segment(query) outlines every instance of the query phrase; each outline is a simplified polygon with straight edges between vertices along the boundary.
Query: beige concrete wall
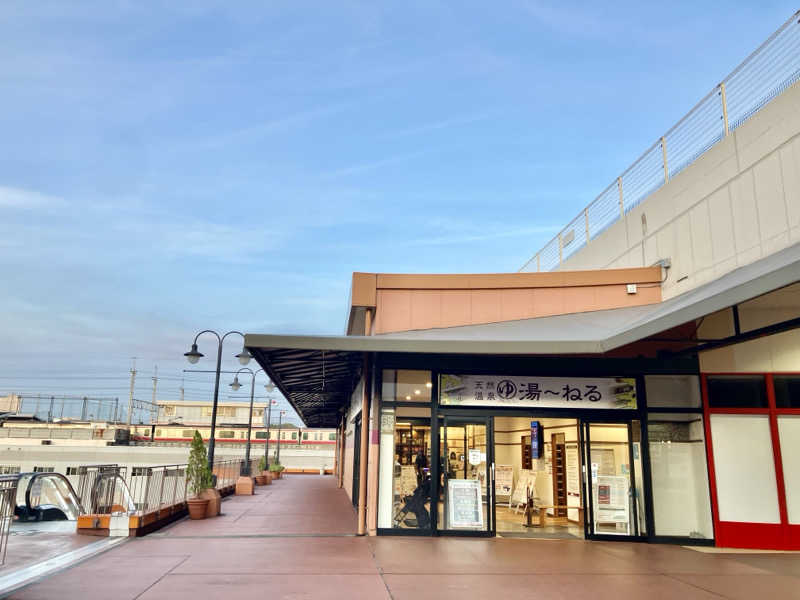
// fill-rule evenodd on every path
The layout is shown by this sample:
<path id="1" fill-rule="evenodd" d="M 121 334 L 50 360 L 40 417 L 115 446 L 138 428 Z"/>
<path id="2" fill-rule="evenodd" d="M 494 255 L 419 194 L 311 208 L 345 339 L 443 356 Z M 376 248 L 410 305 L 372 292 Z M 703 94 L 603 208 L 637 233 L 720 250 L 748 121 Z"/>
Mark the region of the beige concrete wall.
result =
<path id="1" fill-rule="evenodd" d="M 700 366 L 702 372 L 800 372 L 800 330 L 793 330 L 706 352 L 700 353 Z M 799 317 L 800 313 L 800 282 L 738 305 L 741 330 L 748 331 Z M 734 334 L 732 314 L 730 310 L 723 310 L 704 318 L 698 330 L 699 337 L 713 339 L 723 338 Z"/>
<path id="2" fill-rule="evenodd" d="M 790 245 L 800 242 L 800 81 L 791 87 L 638 206 L 562 264 L 561 270 L 648 266 L 668 257 L 673 265 L 662 288 L 664 299 L 677 295 Z"/>

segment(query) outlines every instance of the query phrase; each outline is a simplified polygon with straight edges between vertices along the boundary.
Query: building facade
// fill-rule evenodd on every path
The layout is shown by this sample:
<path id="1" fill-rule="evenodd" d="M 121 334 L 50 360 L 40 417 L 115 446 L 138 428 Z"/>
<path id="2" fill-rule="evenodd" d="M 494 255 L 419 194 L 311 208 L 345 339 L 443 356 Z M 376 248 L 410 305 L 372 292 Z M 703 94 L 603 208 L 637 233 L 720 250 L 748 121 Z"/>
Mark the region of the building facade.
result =
<path id="1" fill-rule="evenodd" d="M 246 335 L 246 345 L 307 424 L 338 427 L 337 461 L 339 481 L 357 508 L 360 534 L 567 537 L 800 550 L 800 246 L 800 65 L 794 57 L 767 73 L 762 67 L 779 45 L 799 43 L 796 15 L 693 109 L 517 273 L 440 275 L 354 273 L 345 336 Z M 742 73 L 751 73 L 749 91 L 739 92 Z"/>

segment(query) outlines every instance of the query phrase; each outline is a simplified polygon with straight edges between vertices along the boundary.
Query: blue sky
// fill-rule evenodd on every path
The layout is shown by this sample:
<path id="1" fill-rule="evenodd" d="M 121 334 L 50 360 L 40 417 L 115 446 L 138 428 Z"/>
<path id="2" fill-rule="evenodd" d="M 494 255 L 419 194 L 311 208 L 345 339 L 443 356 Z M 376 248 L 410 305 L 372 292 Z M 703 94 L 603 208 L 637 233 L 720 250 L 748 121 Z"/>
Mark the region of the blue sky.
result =
<path id="1" fill-rule="evenodd" d="M 153 364 L 159 364 L 159 398 L 177 399 L 187 346 L 200 328 L 237 329 L 249 332 L 342 333 L 351 271 L 410 272 L 513 272 L 787 18 L 796 8 L 787 2 L 711 3 L 421 2 L 37 2 L 5 0 L 0 6 L 0 278 L 0 395 L 7 392 L 127 397 L 129 357 L 138 356 L 137 398 L 149 399 Z M 209 375 L 187 375 L 186 399 L 209 399 Z M 226 347 L 226 367 L 233 369 L 238 340 Z M 201 340 L 201 351 L 213 356 L 210 339 Z"/>

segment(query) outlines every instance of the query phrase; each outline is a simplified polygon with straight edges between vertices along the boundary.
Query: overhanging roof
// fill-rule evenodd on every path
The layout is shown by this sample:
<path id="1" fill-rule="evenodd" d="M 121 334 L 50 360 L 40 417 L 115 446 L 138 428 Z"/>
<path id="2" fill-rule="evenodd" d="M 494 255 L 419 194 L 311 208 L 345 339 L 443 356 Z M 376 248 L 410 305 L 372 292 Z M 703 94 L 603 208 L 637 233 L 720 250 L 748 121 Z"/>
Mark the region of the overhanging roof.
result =
<path id="1" fill-rule="evenodd" d="M 245 344 L 270 375 L 309 426 L 331 426 L 336 424 L 336 411 L 347 402 L 360 373 L 363 353 L 393 352 L 401 353 L 484 354 L 513 355 L 602 354 L 791 284 L 800 281 L 800 244 L 796 244 L 678 296 L 657 304 L 495 323 L 368 336 L 311 336 L 246 334 Z"/>

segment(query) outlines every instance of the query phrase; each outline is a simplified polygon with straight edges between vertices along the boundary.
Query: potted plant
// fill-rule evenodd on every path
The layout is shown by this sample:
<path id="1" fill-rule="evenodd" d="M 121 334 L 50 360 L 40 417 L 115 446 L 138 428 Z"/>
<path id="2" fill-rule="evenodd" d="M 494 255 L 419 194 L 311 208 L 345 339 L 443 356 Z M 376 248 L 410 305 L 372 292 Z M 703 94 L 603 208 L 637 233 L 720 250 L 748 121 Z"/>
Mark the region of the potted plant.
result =
<path id="1" fill-rule="evenodd" d="M 270 465 L 269 470 L 271 472 L 273 479 L 282 479 L 281 474 L 284 469 L 284 466 L 277 462 L 275 462 Z"/>
<path id="2" fill-rule="evenodd" d="M 262 456 L 259 461 L 258 467 L 258 471 L 259 475 L 256 476 L 256 480 L 259 485 L 269 485 L 271 482 L 271 475 L 267 468 L 267 464 L 266 457 Z"/>
<path id="3" fill-rule="evenodd" d="M 201 519 L 205 518 L 209 503 L 209 499 L 200 497 L 203 492 L 212 486 L 212 476 L 208 466 L 206 450 L 200 432 L 195 430 L 186 471 L 188 486 L 193 497 L 187 500 L 190 519 Z"/>

